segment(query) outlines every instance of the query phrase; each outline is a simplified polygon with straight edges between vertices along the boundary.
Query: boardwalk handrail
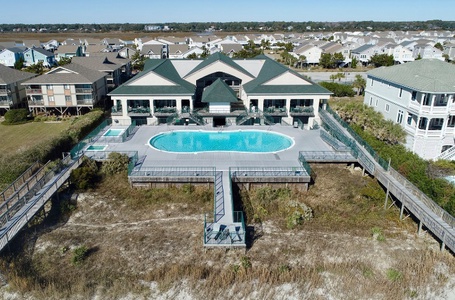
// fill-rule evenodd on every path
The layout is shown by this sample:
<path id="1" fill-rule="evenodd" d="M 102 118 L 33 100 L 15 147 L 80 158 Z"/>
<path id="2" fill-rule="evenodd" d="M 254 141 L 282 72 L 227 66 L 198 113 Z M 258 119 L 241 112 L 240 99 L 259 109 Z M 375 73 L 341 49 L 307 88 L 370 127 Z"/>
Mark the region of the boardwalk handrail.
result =
<path id="1" fill-rule="evenodd" d="M 443 244 L 453 251 L 455 251 L 455 237 L 453 225 L 455 219 L 446 212 L 427 196 L 405 178 L 392 168 L 384 168 L 380 161 L 376 161 L 377 164 L 373 174 L 387 189 L 391 193 L 402 203 L 401 212 L 405 207 L 414 215 L 435 235 L 441 240 Z M 363 157 L 368 158 L 369 151 L 367 150 L 372 147 L 358 147 L 360 155 L 361 152 Z M 359 159 L 359 162 L 364 166 L 365 161 Z M 392 181 L 395 180 L 400 186 L 399 186 Z M 375 163 L 370 160 L 374 165 Z"/>
<path id="2" fill-rule="evenodd" d="M 16 179 L 9 185 L 0 193 L 0 199 L 4 199 L 2 200 L 5 201 L 14 194 L 15 194 L 18 189 L 29 180 L 32 175 L 38 170 L 40 169 L 39 165 L 41 164 L 37 161 L 36 161 L 28 168 Z M 19 184 L 19 181 L 23 182 Z M 9 191 L 12 190 L 12 192 Z"/>
<path id="3" fill-rule="evenodd" d="M 306 176 L 310 175 L 307 170 L 303 167 L 229 167 L 232 178 L 241 177 L 272 177 L 283 176 L 287 177 Z"/>
<path id="4" fill-rule="evenodd" d="M 214 177 L 216 171 L 214 167 L 142 167 L 138 170 L 133 170 L 129 176 L 132 177 L 146 177 L 165 176 L 186 177 L 190 176 L 205 177 Z"/>
<path id="5" fill-rule="evenodd" d="M 39 191 L 32 190 L 34 195 L 28 195 L 30 198 L 23 196 L 24 204 L 14 215 L 14 217 L 9 220 L 10 224 L 5 227 L 2 226 L 0 233 L 0 252 L 8 243 L 20 230 L 36 213 L 49 199 L 68 178 L 72 169 L 80 164 L 81 160 L 81 156 L 75 160 L 68 160 L 69 154 L 63 161 L 64 165 L 59 165 L 53 168 L 51 171 L 47 172 L 45 178 L 44 177 L 37 183 L 40 188 L 39 193 L 36 193 Z M 49 181 L 53 178 L 52 182 L 49 185 Z M 48 179 L 48 178 L 52 173 L 52 177 Z M 35 208 L 34 212 L 31 208 Z"/>

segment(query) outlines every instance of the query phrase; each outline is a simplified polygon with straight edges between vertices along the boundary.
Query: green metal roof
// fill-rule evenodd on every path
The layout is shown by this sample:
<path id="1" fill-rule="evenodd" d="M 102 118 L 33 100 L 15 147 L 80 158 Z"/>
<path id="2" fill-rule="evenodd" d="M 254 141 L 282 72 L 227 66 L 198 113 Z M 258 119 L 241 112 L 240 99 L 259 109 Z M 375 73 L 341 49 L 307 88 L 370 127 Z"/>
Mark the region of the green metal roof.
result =
<path id="1" fill-rule="evenodd" d="M 225 55 L 219 52 L 213 54 L 203 61 L 198 65 L 190 72 L 184 77 L 187 77 L 204 68 L 218 61 L 220 61 L 243 73 L 248 76 L 254 78 L 254 76 L 233 61 L 232 59 Z"/>
<path id="2" fill-rule="evenodd" d="M 183 79 L 182 79 L 169 59 L 150 60 L 146 60 L 146 64 L 142 72 L 125 83 L 108 94 L 111 95 L 142 95 L 140 94 L 149 95 L 193 95 L 195 92 L 195 86 Z M 141 77 L 146 76 L 149 72 L 153 72 L 177 84 L 173 86 L 145 86 L 129 85 L 129 83 L 136 80 Z"/>
<path id="3" fill-rule="evenodd" d="M 367 72 L 368 76 L 406 87 L 417 91 L 435 93 L 455 93 L 455 65 L 436 59 L 422 59 L 413 62 L 387 67 L 380 67 Z"/>
<path id="4" fill-rule="evenodd" d="M 224 102 L 224 103 L 237 102 L 238 100 L 236 94 L 225 82 L 219 78 L 204 90 L 201 101 L 205 103 Z"/>
<path id="5" fill-rule="evenodd" d="M 325 94 L 329 95 L 333 93 L 304 77 L 298 73 L 271 59 L 263 54 L 254 58 L 255 59 L 261 59 L 265 60 L 264 64 L 256 79 L 246 83 L 243 87 L 246 93 L 251 95 L 258 94 Z M 297 76 L 310 83 L 309 85 L 265 85 L 263 84 L 287 72 L 289 72 L 296 76 Z"/>

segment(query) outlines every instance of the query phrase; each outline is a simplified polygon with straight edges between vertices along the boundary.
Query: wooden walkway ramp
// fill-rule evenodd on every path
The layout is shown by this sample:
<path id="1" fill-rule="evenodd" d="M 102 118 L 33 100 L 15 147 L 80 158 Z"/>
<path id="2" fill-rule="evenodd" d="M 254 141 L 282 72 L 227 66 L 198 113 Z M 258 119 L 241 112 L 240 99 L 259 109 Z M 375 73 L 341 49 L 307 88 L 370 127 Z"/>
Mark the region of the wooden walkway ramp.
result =
<path id="1" fill-rule="evenodd" d="M 71 160 L 71 155 L 69 154 L 62 160 L 62 164 L 46 172 L 47 165 L 43 166 L 35 175 L 26 180 L 23 185 L 4 202 L 0 207 L 0 226 L 0 253 L 8 244 L 20 231 L 51 198 L 57 191 L 68 179 L 72 170 L 78 167 L 82 161 L 82 157 L 77 157 Z"/>
<path id="2" fill-rule="evenodd" d="M 369 151 L 354 138 L 348 130 L 344 127 L 327 111 L 320 111 L 321 119 L 330 127 L 330 131 L 338 138 L 348 143 L 354 156 L 357 156 L 358 162 L 386 188 L 385 208 L 387 208 L 389 197 L 401 202 L 400 211 L 400 218 L 403 218 L 404 214 L 412 215 L 419 220 L 419 234 L 424 226 L 435 236 L 441 241 L 441 250 L 446 247 L 455 253 L 455 218 L 449 214 L 439 206 L 410 182 L 391 167 L 385 168 L 383 163 L 380 163 L 378 157 L 373 157 Z"/>

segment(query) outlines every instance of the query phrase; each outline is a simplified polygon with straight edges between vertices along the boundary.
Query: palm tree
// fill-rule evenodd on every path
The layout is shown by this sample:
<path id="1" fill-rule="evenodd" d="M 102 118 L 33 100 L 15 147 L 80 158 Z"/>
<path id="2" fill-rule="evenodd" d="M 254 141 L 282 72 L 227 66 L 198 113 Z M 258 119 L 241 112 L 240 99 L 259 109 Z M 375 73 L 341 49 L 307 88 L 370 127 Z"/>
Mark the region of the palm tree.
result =
<path id="1" fill-rule="evenodd" d="M 353 83 L 352 86 L 357 89 L 357 95 L 358 95 L 362 94 L 366 86 L 366 81 L 361 75 L 357 74 Z"/>

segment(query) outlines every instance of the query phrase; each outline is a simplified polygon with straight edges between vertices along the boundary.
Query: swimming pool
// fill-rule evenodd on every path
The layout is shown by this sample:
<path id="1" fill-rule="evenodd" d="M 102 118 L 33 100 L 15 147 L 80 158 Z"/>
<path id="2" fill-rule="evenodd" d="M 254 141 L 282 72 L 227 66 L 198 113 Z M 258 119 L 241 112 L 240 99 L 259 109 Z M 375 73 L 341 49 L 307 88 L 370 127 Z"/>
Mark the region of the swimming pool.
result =
<path id="1" fill-rule="evenodd" d="M 107 147 L 107 145 L 91 145 L 86 148 L 86 151 L 104 151 Z"/>
<path id="2" fill-rule="evenodd" d="M 236 152 L 265 153 L 276 152 L 288 149 L 294 145 L 294 140 L 287 136 L 280 134 L 266 131 L 254 130 L 246 130 L 244 131 L 177 131 L 158 134 L 150 139 L 149 145 L 158 150 L 172 152 Z"/>
<path id="3" fill-rule="evenodd" d="M 122 135 L 125 130 L 123 129 L 109 129 L 102 135 L 105 136 L 112 137 L 116 137 Z"/>

